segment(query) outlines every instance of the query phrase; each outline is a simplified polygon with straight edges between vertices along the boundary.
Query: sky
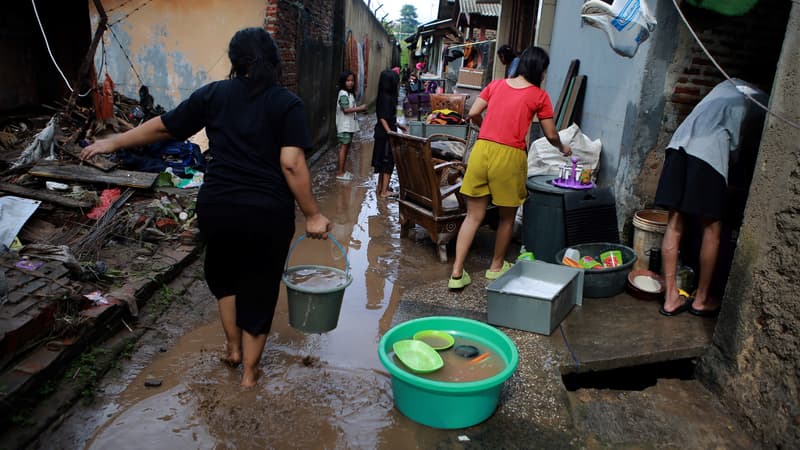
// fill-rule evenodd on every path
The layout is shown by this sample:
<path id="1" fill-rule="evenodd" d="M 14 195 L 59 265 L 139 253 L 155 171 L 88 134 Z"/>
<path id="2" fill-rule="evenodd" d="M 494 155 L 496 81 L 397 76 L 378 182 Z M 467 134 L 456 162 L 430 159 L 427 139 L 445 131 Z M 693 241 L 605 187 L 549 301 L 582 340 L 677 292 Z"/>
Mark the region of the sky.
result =
<path id="1" fill-rule="evenodd" d="M 403 5 L 409 4 L 415 6 L 417 11 L 417 17 L 420 24 L 432 21 L 436 19 L 438 5 L 438 1 L 426 0 L 370 0 L 370 9 L 374 11 L 380 4 L 384 6 L 378 11 L 377 18 L 382 18 L 384 14 L 388 13 L 387 20 L 399 20 L 400 16 L 400 11 Z M 364 0 L 365 4 L 368 2 Z"/>

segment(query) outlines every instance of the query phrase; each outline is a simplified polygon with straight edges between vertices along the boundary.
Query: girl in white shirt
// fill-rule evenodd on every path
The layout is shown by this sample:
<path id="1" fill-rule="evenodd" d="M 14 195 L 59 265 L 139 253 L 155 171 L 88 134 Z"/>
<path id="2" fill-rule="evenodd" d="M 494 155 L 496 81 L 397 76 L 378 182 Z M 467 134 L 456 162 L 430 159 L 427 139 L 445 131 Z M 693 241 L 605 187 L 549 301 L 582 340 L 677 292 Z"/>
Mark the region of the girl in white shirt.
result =
<path id="1" fill-rule="evenodd" d="M 356 116 L 356 112 L 366 111 L 366 105 L 361 105 L 357 106 L 355 97 L 353 93 L 355 88 L 355 75 L 350 71 L 345 71 L 340 74 L 339 83 L 340 89 L 337 96 L 336 120 L 337 130 L 337 140 L 339 144 L 339 148 L 337 172 L 336 179 L 343 181 L 349 181 L 353 179 L 353 174 L 345 170 L 347 154 L 354 134 L 359 128 Z"/>

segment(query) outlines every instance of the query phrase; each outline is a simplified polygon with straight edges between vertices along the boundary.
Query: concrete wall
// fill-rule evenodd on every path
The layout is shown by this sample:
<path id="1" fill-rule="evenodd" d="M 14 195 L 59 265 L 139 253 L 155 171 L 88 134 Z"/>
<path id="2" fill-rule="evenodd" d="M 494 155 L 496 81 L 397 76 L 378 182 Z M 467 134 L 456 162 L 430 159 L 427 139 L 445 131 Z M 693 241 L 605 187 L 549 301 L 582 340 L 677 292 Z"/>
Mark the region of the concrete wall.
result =
<path id="1" fill-rule="evenodd" d="M 188 2 L 174 0 L 149 2 L 144 4 L 128 2 L 124 0 L 103 0 L 103 5 L 107 12 L 112 29 L 104 34 L 103 42 L 105 47 L 106 69 L 115 83 L 118 91 L 133 98 L 138 98 L 138 90 L 141 83 L 148 85 L 156 102 L 168 109 L 175 106 L 197 88 L 209 82 L 225 78 L 230 69 L 227 53 L 227 45 L 234 33 L 242 28 L 263 25 L 265 6 L 264 0 L 239 0 L 234 8 L 227 0 L 199 0 Z M 99 46 L 94 63 L 100 68 L 103 56 L 103 48 Z M 93 4 L 89 0 L 93 29 L 98 20 Z"/>
<path id="2" fill-rule="evenodd" d="M 366 75 L 366 86 L 363 98 L 359 101 L 372 104 L 377 96 L 377 86 L 380 72 L 391 67 L 391 62 L 393 45 L 384 29 L 366 5 L 363 0 L 345 0 L 346 7 L 345 12 L 345 39 L 348 33 L 352 33 L 357 42 L 364 44 L 368 37 L 369 57 L 368 71 Z"/>
<path id="3" fill-rule="evenodd" d="M 601 139 L 603 146 L 599 169 L 599 185 L 614 187 L 620 224 L 630 220 L 632 213 L 642 205 L 634 191 L 634 182 L 646 153 L 657 141 L 665 100 L 665 82 L 667 70 L 676 46 L 675 36 L 678 17 L 670 2 L 648 2 L 658 22 L 657 29 L 639 48 L 634 58 L 626 58 L 614 53 L 603 31 L 581 23 L 580 14 L 581 0 L 557 1 L 550 52 L 551 62 L 545 86 L 554 102 L 561 90 L 566 72 L 572 59 L 580 59 L 580 74 L 588 76 L 580 125 L 583 132 L 593 139 Z"/>
<path id="4" fill-rule="evenodd" d="M 732 271 L 714 336 L 713 346 L 702 360 L 699 368 L 704 381 L 711 385 L 731 411 L 746 418 L 745 424 L 765 448 L 800 448 L 800 336 L 797 331 L 800 323 L 800 304 L 797 300 L 797 284 L 800 279 L 800 258 L 797 245 L 800 240 L 800 130 L 769 115 L 766 123 Z M 800 122 L 800 38 L 800 3 L 792 4 L 769 107 L 796 124 Z"/>

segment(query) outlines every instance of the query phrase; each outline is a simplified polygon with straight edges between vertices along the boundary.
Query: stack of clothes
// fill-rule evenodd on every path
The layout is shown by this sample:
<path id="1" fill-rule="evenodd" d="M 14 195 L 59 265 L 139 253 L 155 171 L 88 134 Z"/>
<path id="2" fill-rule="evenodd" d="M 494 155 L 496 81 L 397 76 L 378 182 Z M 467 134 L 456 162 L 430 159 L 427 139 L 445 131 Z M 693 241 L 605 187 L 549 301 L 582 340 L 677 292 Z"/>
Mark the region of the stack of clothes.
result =
<path id="1" fill-rule="evenodd" d="M 448 109 L 440 109 L 432 112 L 426 119 L 426 124 L 451 125 L 459 125 L 465 123 L 464 119 L 462 117 L 458 112 Z"/>

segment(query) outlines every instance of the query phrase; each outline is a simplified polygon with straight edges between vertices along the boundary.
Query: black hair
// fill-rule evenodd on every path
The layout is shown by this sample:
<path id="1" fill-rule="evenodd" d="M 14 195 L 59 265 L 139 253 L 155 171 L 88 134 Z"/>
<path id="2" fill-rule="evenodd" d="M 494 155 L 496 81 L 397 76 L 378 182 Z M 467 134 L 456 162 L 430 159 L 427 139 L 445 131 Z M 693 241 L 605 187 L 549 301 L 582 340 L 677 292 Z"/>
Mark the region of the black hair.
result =
<path id="1" fill-rule="evenodd" d="M 545 73 L 549 65 L 549 57 L 545 50 L 539 47 L 531 46 L 521 54 L 516 74 L 524 77 L 527 81 L 536 86 L 540 87 L 542 81 Z"/>
<path id="2" fill-rule="evenodd" d="M 512 48 L 508 44 L 504 44 L 496 51 L 501 60 L 504 64 L 508 64 L 512 62 L 516 55 Z"/>
<path id="3" fill-rule="evenodd" d="M 345 70 L 340 73 L 339 80 L 338 84 L 340 89 L 352 93 L 355 91 L 356 86 L 354 82 L 353 89 L 348 90 L 346 86 L 346 82 L 349 76 L 353 75 L 355 81 L 355 74 L 349 70 Z"/>
<path id="4" fill-rule="evenodd" d="M 396 105 L 398 101 L 399 77 L 392 69 L 387 69 L 382 71 L 379 78 L 377 99 L 376 103 L 381 104 L 385 104 Z"/>
<path id="5" fill-rule="evenodd" d="M 228 54 L 231 64 L 231 70 L 228 78 L 239 78 L 251 80 L 251 94 L 256 95 L 279 83 L 281 75 L 281 64 L 277 46 L 269 33 L 262 28 L 250 27 L 236 32 L 229 43 Z"/>

